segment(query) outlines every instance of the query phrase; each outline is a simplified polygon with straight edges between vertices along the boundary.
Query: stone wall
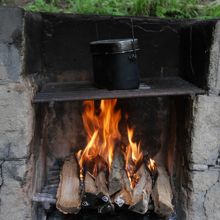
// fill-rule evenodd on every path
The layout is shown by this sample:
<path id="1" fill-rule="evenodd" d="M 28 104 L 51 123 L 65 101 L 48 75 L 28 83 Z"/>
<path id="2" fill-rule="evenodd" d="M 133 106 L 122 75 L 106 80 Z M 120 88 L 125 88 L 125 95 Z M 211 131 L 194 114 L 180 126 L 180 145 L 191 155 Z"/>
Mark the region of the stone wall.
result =
<path id="1" fill-rule="evenodd" d="M 31 210 L 28 201 L 26 179 L 29 178 L 27 172 L 30 167 L 29 163 L 30 159 L 30 154 L 29 154 L 33 131 L 33 110 L 31 105 L 32 93 L 32 88 L 30 83 L 24 76 L 23 70 L 24 56 L 24 35 L 24 13 L 22 10 L 15 8 L 0 8 L 0 220 L 22 220 L 31 218 Z"/>
<path id="2" fill-rule="evenodd" d="M 220 78 L 220 22 L 217 22 L 213 34 L 213 42 L 210 51 L 210 60 L 209 71 L 207 81 L 209 90 L 206 95 L 200 95 L 193 98 L 193 118 L 191 138 L 191 151 L 189 155 L 189 159 L 191 167 L 191 183 L 189 184 L 190 198 L 188 205 L 188 220 L 220 220 L 220 198 L 219 200 L 220 191 L 220 137 Z"/>
<path id="3" fill-rule="evenodd" d="M 31 189 L 32 161 L 31 148 L 33 136 L 34 119 L 35 117 L 33 107 L 31 103 L 34 89 L 31 82 L 31 74 L 27 75 L 25 71 L 30 70 L 28 73 L 35 73 L 41 69 L 41 62 L 35 57 L 40 56 L 40 49 L 35 41 L 33 47 L 28 47 L 28 50 L 35 48 L 35 51 L 39 50 L 34 56 L 27 53 L 27 40 L 33 44 L 33 38 L 41 39 L 41 37 L 33 26 L 32 19 L 28 20 L 22 10 L 17 8 L 0 8 L 0 220 L 24 220 L 31 219 Z M 220 192 L 220 165 L 218 165 L 220 157 L 220 79 L 220 22 L 217 22 L 214 29 L 212 46 L 210 47 L 209 71 L 205 74 L 208 75 L 204 88 L 208 88 L 206 95 L 199 95 L 191 99 L 192 103 L 191 128 L 189 132 L 191 138 L 189 142 L 187 154 L 188 156 L 184 170 L 189 176 L 185 182 L 185 186 L 181 190 L 182 201 L 177 201 L 183 205 L 183 211 L 181 219 L 194 220 L 220 220 L 220 202 L 219 198 Z M 27 39 L 24 33 L 27 23 L 32 31 L 32 35 Z M 32 72 L 25 64 L 29 58 L 31 64 Z"/>

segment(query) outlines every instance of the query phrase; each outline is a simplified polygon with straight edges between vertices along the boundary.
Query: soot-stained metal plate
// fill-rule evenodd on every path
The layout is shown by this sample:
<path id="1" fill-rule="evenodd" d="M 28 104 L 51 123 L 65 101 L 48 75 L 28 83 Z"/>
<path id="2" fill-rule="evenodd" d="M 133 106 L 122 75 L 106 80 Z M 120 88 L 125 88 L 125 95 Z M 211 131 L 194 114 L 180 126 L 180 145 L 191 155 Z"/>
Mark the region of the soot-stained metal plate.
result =
<path id="1" fill-rule="evenodd" d="M 205 91 L 188 82 L 179 77 L 167 77 L 165 78 L 157 78 L 145 79 L 141 80 L 139 89 L 127 90 L 115 90 L 99 89 L 94 86 L 91 82 L 80 81 L 70 82 L 65 82 L 49 83 L 44 86 L 41 91 L 37 93 L 33 100 L 33 103 L 54 102 L 74 101 L 79 100 L 103 99 L 118 98 L 131 98 L 140 97 L 163 96 L 169 96 L 188 95 L 203 94 Z"/>

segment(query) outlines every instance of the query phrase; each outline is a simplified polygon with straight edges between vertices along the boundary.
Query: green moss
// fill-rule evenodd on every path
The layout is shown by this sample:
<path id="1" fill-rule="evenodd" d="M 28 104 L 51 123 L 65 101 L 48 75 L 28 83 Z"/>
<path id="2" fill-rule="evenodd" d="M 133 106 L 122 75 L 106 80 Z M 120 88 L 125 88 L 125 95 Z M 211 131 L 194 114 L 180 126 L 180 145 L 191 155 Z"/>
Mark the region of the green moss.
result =
<path id="1" fill-rule="evenodd" d="M 30 11 L 55 12 L 75 13 L 82 14 L 114 15 L 119 15 L 148 16 L 158 17 L 175 18 L 211 18 L 220 16 L 220 4 L 214 2 L 210 3 L 204 3 L 200 0 L 64 0 L 35 0 L 33 3 L 26 5 L 25 9 Z"/>

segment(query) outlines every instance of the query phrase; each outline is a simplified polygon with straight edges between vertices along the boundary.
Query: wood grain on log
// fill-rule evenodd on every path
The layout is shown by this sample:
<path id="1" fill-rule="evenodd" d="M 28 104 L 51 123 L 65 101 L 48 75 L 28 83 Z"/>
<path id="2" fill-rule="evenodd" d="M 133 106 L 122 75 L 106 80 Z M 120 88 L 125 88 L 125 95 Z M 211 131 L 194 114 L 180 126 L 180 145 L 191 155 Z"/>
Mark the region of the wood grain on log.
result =
<path id="1" fill-rule="evenodd" d="M 143 163 L 137 172 L 137 175 L 140 177 L 138 182 L 134 188 L 133 191 L 132 199 L 132 203 L 129 209 L 133 211 L 141 214 L 145 214 L 148 210 L 148 206 L 150 198 L 150 195 L 152 191 L 152 181 L 151 177 L 144 164 Z"/>
<path id="2" fill-rule="evenodd" d="M 90 172 L 86 172 L 85 176 L 84 185 L 85 192 L 88 193 L 95 194 L 96 196 L 97 192 L 97 188 L 95 182 L 95 177 L 93 176 L 92 175 Z"/>
<path id="3" fill-rule="evenodd" d="M 158 169 L 158 176 L 154 187 L 152 193 L 152 197 L 154 202 L 155 212 L 156 213 L 161 216 L 168 216 L 173 213 L 174 210 L 173 209 L 172 200 L 173 196 L 171 186 L 169 177 L 165 168 L 159 166 Z"/>
<path id="4" fill-rule="evenodd" d="M 102 193 L 107 196 L 109 196 L 108 188 L 107 187 L 107 183 L 106 176 L 104 172 L 105 171 L 100 171 L 95 179 L 95 183 L 97 188 L 97 193 Z"/>
<path id="5" fill-rule="evenodd" d="M 109 176 L 109 194 L 111 195 L 115 194 L 115 193 L 120 191 L 123 187 L 123 174 L 125 165 L 124 164 L 124 160 L 123 155 L 120 148 L 118 146 L 118 148 L 116 147 L 114 151 L 114 154 L 112 163 Z"/>
<path id="6" fill-rule="evenodd" d="M 70 155 L 64 162 L 60 176 L 60 182 L 58 188 L 56 198 L 57 196 L 57 201 L 56 206 L 58 210 L 65 214 L 72 213 L 77 214 L 80 210 L 81 201 L 80 194 L 80 183 L 78 169 L 78 165 L 76 159 L 74 155 Z"/>
<path id="7" fill-rule="evenodd" d="M 130 182 L 128 178 L 127 174 L 125 170 L 122 170 L 122 179 L 123 183 L 122 185 L 122 189 L 117 193 L 116 194 L 113 199 L 115 204 L 116 204 L 120 207 L 122 207 L 124 205 L 131 205 L 132 201 L 132 190 L 130 184 Z"/>

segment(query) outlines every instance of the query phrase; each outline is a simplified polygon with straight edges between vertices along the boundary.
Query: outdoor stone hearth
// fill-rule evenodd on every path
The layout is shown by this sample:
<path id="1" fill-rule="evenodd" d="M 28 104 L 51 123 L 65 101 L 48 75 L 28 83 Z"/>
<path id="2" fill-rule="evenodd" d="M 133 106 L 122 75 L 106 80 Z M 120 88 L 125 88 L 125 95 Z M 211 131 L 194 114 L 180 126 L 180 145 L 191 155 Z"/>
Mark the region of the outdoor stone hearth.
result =
<path id="1" fill-rule="evenodd" d="M 74 57 L 74 51 L 64 51 L 73 42 L 71 38 L 79 33 L 84 33 L 84 38 L 89 42 L 90 38 L 85 27 L 87 21 L 96 23 L 99 19 L 108 25 L 112 22 L 113 29 L 121 30 L 122 37 L 128 33 L 122 28 L 126 18 L 116 18 L 78 17 L 62 15 L 58 16 L 27 13 L 18 8 L 8 8 L 0 7 L 0 14 L 0 220 L 35 220 L 35 204 L 31 201 L 37 187 L 33 183 L 36 179 L 36 173 L 37 161 L 36 145 L 37 125 L 36 116 L 39 112 L 40 107 L 32 103 L 33 97 L 42 85 L 48 81 L 60 81 L 76 80 L 80 78 L 91 79 L 91 75 L 84 72 L 91 70 L 91 59 L 84 43 L 81 39 L 82 50 L 77 46 L 76 50 L 81 52 Z M 177 216 L 181 220 L 220 220 L 220 96 L 220 21 L 216 20 L 208 21 L 176 21 L 142 18 L 135 19 L 138 25 L 150 23 L 151 31 L 138 32 L 142 38 L 150 39 L 152 30 L 155 31 L 154 43 L 158 40 L 158 46 L 150 48 L 151 52 L 155 49 L 155 54 L 149 52 L 145 54 L 149 63 L 145 64 L 144 59 L 140 60 L 143 69 L 152 62 L 149 72 L 155 70 L 155 75 L 164 76 L 177 73 L 196 85 L 205 90 L 205 94 L 185 97 L 183 104 L 187 103 L 187 110 L 184 116 L 188 120 L 181 125 L 187 133 L 183 135 L 184 145 L 176 148 L 176 159 L 177 173 L 175 181 L 176 185 L 175 200 Z M 56 33 L 56 25 L 59 19 L 65 23 L 63 32 L 59 29 Z M 85 71 L 77 58 L 81 58 L 89 57 L 85 64 Z M 71 37 L 65 41 L 62 37 L 64 32 Z M 105 30 L 103 37 L 109 37 L 109 30 Z M 75 22 L 72 29 L 68 28 L 72 20 Z M 162 60 L 165 56 L 169 56 L 170 62 Z M 169 43 L 171 48 L 162 47 Z M 170 42 L 163 42 L 173 37 Z M 141 46 L 149 46 L 147 42 Z M 161 32 L 166 38 L 160 36 Z M 121 36 L 118 32 L 116 37 Z M 47 30 L 42 31 L 46 26 Z M 111 33 L 112 38 L 115 33 Z M 100 25 L 104 28 L 105 24 Z M 53 34 L 57 36 L 52 38 Z"/>

